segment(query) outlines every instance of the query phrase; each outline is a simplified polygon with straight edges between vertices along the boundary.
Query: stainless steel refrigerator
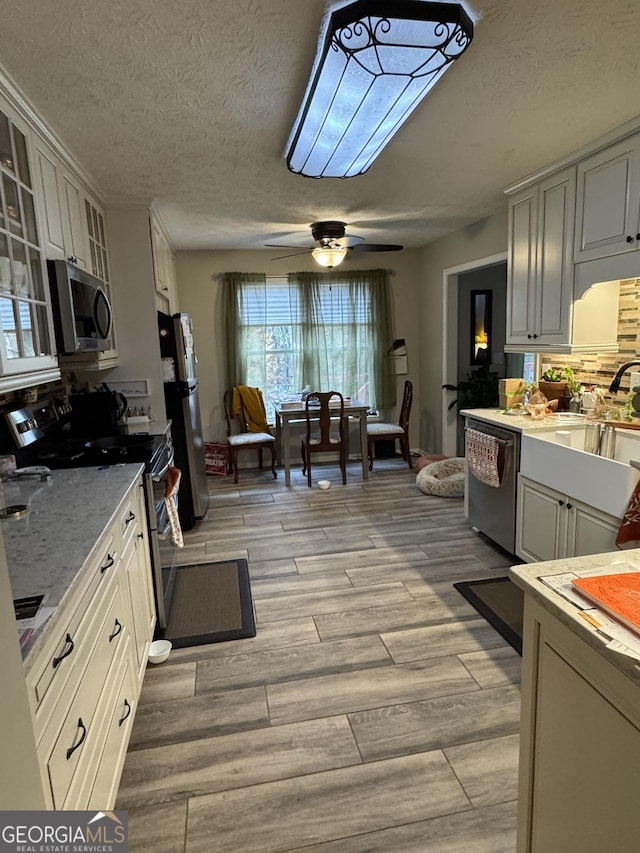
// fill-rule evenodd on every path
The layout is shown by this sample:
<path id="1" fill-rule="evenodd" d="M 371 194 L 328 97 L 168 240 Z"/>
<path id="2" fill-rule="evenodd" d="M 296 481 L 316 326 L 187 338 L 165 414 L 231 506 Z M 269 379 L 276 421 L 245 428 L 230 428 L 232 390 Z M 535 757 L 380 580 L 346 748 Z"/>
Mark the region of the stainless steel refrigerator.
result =
<path id="1" fill-rule="evenodd" d="M 193 343 L 192 320 L 190 314 L 180 313 L 170 316 L 158 311 L 158 324 L 163 373 L 166 414 L 171 421 L 171 432 L 175 455 L 175 465 L 182 473 L 178 495 L 178 510 L 181 526 L 185 531 L 193 528 L 197 521 L 205 517 L 208 509 L 209 499 L 198 392 L 197 359 Z"/>

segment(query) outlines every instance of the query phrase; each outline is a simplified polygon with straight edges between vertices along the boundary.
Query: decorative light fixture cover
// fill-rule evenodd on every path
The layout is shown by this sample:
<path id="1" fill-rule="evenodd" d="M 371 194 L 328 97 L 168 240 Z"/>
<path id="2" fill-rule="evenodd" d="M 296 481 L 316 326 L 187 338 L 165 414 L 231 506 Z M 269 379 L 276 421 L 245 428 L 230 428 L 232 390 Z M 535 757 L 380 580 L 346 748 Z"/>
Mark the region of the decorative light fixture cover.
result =
<path id="1" fill-rule="evenodd" d="M 305 98 L 301 106 L 287 146 L 287 165 L 291 171 L 311 177 L 351 177 L 365 172 L 400 127 L 455 59 L 465 51 L 473 38 L 473 23 L 462 6 L 456 3 L 427 2 L 423 0 L 357 0 L 333 9 L 328 15 Z"/>
<path id="2" fill-rule="evenodd" d="M 315 261 L 320 265 L 326 268 L 332 268 L 338 266 L 345 258 L 347 254 L 347 249 L 338 245 L 329 244 L 324 246 L 314 248 L 311 254 Z"/>

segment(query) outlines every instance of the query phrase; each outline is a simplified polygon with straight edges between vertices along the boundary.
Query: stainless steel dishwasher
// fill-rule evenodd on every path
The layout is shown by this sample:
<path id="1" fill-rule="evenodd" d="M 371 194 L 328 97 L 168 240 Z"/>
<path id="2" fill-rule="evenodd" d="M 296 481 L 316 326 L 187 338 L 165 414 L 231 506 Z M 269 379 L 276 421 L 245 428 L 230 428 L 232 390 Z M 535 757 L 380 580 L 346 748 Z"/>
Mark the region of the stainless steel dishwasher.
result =
<path id="1" fill-rule="evenodd" d="M 465 420 L 465 456 L 468 456 L 474 432 L 494 439 L 497 452 L 493 481 L 496 485 L 489 485 L 473 473 L 472 467 L 467 459 L 467 480 L 465 492 L 465 513 L 470 524 L 483 533 L 511 554 L 515 554 L 515 542 L 517 487 L 517 476 L 520 460 L 520 433 L 471 418 Z"/>

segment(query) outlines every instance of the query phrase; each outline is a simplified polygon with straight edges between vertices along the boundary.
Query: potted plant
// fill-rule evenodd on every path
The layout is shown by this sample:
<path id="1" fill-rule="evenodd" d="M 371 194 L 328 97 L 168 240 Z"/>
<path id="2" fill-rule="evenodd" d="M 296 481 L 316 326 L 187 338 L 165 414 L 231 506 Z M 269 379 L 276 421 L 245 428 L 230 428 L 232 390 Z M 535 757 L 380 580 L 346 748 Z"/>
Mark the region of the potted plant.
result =
<path id="1" fill-rule="evenodd" d="M 566 369 L 561 367 L 550 367 L 544 371 L 538 383 L 539 391 L 546 397 L 548 401 L 557 400 L 558 410 L 564 410 L 568 409 L 568 402 Z"/>
<path id="2" fill-rule="evenodd" d="M 566 377 L 568 401 L 568 411 L 579 412 L 581 407 L 581 398 L 582 384 L 576 377 L 574 371 L 570 366 L 566 366 L 564 369 Z"/>
<path id="3" fill-rule="evenodd" d="M 499 401 L 499 378 L 498 373 L 490 370 L 489 365 L 485 364 L 475 370 L 468 371 L 467 378 L 456 385 L 446 384 L 442 386 L 446 390 L 458 391 L 458 397 L 449 404 L 448 409 L 453 409 L 457 404 L 458 410 L 469 408 L 485 408 L 497 406 Z"/>

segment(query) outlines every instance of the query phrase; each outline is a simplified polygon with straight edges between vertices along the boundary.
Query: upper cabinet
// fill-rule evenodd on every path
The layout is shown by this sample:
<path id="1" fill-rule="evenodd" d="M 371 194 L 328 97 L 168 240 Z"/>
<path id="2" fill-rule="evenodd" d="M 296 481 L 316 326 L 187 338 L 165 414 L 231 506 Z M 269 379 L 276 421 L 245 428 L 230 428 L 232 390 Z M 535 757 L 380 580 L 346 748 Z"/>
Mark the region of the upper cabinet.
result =
<path id="1" fill-rule="evenodd" d="M 46 276 L 46 267 L 39 233 L 28 129 L 9 105 L 0 98 L 0 327 L 0 392 L 58 379 L 60 374 L 56 357 L 49 292 Z"/>
<path id="2" fill-rule="evenodd" d="M 46 144 L 41 139 L 36 139 L 35 146 L 37 185 L 42 214 L 43 244 L 47 258 L 52 259 L 68 259 L 83 269 L 88 269 L 88 255 L 87 232 L 82 191 L 80 185 Z"/>
<path id="3" fill-rule="evenodd" d="M 618 352 L 619 279 L 640 275 L 640 255 L 632 255 L 640 244 L 640 134 L 610 146 L 558 171 L 551 170 L 539 180 L 525 181 L 509 193 L 507 325 L 506 351 L 516 352 L 583 353 Z"/>
<path id="4" fill-rule="evenodd" d="M 97 277 L 102 283 L 109 301 L 113 306 L 112 289 L 105 225 L 104 211 L 90 193 L 43 140 L 35 138 L 36 184 L 43 232 L 42 241 L 47 258 L 59 258 L 66 259 Z M 116 332 L 115 327 L 113 333 L 114 348 L 110 350 L 59 357 L 63 367 L 75 370 L 97 370 L 110 368 L 118 365 L 118 353 L 116 347 Z"/>
<path id="5" fill-rule="evenodd" d="M 152 211 L 150 218 L 151 237 L 152 245 L 156 299 L 156 308 L 165 313 L 170 314 L 178 312 L 175 267 L 175 261 L 169 240 L 158 218 Z"/>
<path id="6" fill-rule="evenodd" d="M 571 305 L 573 290 L 573 267 L 571 253 L 574 217 L 576 177 L 575 168 L 570 168 L 527 189 L 511 199 L 509 210 L 508 292 L 507 303 L 507 343 L 513 345 L 554 347 L 563 344 L 570 339 Z"/>
<path id="7" fill-rule="evenodd" d="M 582 262 L 604 258 L 619 254 L 636 251 L 640 246 L 640 133 L 605 149 L 586 159 L 578 165 L 577 218 L 575 240 L 575 261 Z"/>

